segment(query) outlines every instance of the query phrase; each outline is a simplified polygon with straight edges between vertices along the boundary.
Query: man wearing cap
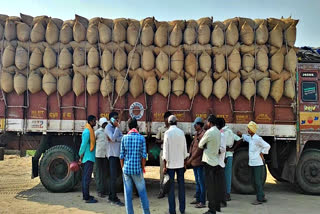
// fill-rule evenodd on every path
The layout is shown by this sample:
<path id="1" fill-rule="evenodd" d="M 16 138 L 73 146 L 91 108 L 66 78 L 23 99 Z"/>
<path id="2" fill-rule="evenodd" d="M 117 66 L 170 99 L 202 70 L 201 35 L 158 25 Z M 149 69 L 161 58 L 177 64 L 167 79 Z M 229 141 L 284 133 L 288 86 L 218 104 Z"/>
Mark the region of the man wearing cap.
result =
<path id="1" fill-rule="evenodd" d="M 262 179 L 262 175 L 264 168 L 264 159 L 263 155 L 268 154 L 270 147 L 270 145 L 266 142 L 259 136 L 256 133 L 258 128 L 256 123 L 252 121 L 248 124 L 248 136 L 247 134 L 243 134 L 240 132 L 237 134 L 242 136 L 243 140 L 249 143 L 249 165 L 252 169 L 254 186 L 256 191 L 256 201 L 251 204 L 255 205 L 258 205 L 267 202 L 264 195 Z"/>
<path id="2" fill-rule="evenodd" d="M 175 198 L 174 187 L 174 179 L 176 173 L 179 187 L 179 207 L 180 213 L 185 213 L 185 195 L 184 176 L 186 160 L 188 156 L 186 140 L 185 135 L 183 131 L 177 127 L 177 119 L 175 115 L 171 115 L 168 120 L 170 127 L 164 134 L 163 152 L 164 168 L 164 174 L 168 173 L 171 181 L 172 181 L 168 197 L 169 207 L 169 214 L 176 214 Z"/>
<path id="3" fill-rule="evenodd" d="M 202 160 L 205 164 L 205 176 L 207 195 L 209 201 L 208 206 L 209 210 L 205 214 L 216 214 L 216 211 L 221 211 L 221 202 L 223 198 L 222 192 L 223 192 L 221 179 L 223 171 L 222 167 L 219 164 L 219 152 L 221 141 L 221 135 L 220 131 L 216 128 L 216 117 L 213 115 L 209 115 L 207 122 L 207 127 L 209 128 L 205 133 L 199 143 L 199 148 L 204 149 L 203 153 Z"/>
<path id="4" fill-rule="evenodd" d="M 163 146 L 164 134 L 169 128 L 168 118 L 172 115 L 171 112 L 167 111 L 169 112 L 165 112 L 164 116 L 164 120 L 165 124 L 159 128 L 158 132 L 156 136 L 156 142 L 159 144 L 161 144 L 161 149 L 159 157 L 160 167 L 160 191 L 158 197 L 159 199 L 165 197 L 165 195 L 163 192 L 163 183 L 164 175 L 163 170 L 164 166 L 162 157 L 163 155 Z"/>
<path id="5" fill-rule="evenodd" d="M 108 163 L 107 156 L 107 137 L 104 131 L 105 128 L 108 123 L 107 119 L 103 117 L 99 119 L 99 129 L 95 130 L 96 144 L 96 184 L 98 195 L 99 197 L 104 198 L 105 198 L 108 191 L 107 182 L 107 167 Z"/>
<path id="6" fill-rule="evenodd" d="M 203 118 L 197 117 L 194 122 L 193 125 L 196 131 L 193 141 L 190 147 L 189 152 L 190 157 L 187 162 L 187 166 L 192 166 L 193 168 L 196 184 L 196 199 L 190 203 L 195 205 L 196 208 L 204 208 L 205 206 L 206 200 L 205 193 L 206 195 L 205 187 L 204 172 L 202 160 L 203 150 L 198 147 L 199 142 L 203 136 L 205 132 L 204 128 L 203 130 L 204 123 L 202 119 Z"/>

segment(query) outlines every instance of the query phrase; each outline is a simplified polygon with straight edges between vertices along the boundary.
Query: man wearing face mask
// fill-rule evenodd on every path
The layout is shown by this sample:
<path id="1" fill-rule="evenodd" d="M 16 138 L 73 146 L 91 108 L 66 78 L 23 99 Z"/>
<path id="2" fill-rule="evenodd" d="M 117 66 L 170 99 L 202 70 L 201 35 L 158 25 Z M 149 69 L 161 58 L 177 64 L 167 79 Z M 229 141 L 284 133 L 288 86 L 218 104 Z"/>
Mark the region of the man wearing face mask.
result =
<path id="1" fill-rule="evenodd" d="M 118 174 L 118 170 L 120 162 L 119 155 L 120 157 L 120 150 L 121 140 L 123 136 L 123 135 L 120 128 L 119 120 L 119 116 L 117 112 L 113 112 L 109 113 L 110 123 L 106 126 L 105 131 L 108 138 L 107 149 L 107 156 L 109 160 L 110 178 L 110 189 L 109 200 L 110 202 L 119 206 L 124 206 L 124 205 L 117 196 L 116 191 L 116 182 Z"/>

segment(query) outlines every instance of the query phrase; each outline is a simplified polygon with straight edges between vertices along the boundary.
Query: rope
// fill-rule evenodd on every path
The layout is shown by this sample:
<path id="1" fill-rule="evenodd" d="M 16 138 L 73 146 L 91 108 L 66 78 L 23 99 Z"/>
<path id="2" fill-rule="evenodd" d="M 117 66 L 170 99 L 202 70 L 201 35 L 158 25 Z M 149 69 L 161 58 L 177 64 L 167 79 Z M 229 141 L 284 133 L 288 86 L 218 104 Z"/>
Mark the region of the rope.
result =
<path id="1" fill-rule="evenodd" d="M 170 102 L 171 94 L 172 87 L 171 80 L 171 53 L 170 46 L 171 48 L 170 43 L 170 38 L 169 25 L 167 28 L 167 42 L 169 49 L 169 57 L 168 55 L 169 59 L 168 72 L 168 80 L 169 84 L 167 85 L 170 85 L 170 90 L 167 100 L 167 111 L 169 111 Z"/>
<path id="2" fill-rule="evenodd" d="M 111 100 L 113 101 L 114 99 L 115 83 L 115 81 L 113 77 L 113 76 L 111 76 L 112 84 L 113 85 L 112 90 Z M 112 48 L 112 71 L 114 71 L 114 48 Z M 114 43 L 116 42 L 113 42 L 113 38 L 114 24 L 112 24 L 111 34 L 112 36 L 112 40 L 110 40 Z M 110 106 L 111 110 L 115 109 L 113 107 L 113 105 L 110 101 Z"/>
<path id="3" fill-rule="evenodd" d="M 4 92 L 3 93 L 2 87 L 0 87 L 2 96 L 2 100 L 4 101 L 5 107 L 5 111 L 4 126 L 4 132 L 6 132 L 7 124 L 7 104 Z M 3 72 L 2 67 L 3 49 L 4 51 L 4 33 L 3 31 L 2 40 L 1 54 L 0 52 L 1 56 L 0 63 L 0 68 L 1 72 L 0 70 L 1 76 Z"/>
<path id="4" fill-rule="evenodd" d="M 257 56 L 256 49 L 256 39 L 255 32 L 256 34 L 256 30 L 254 27 L 254 52 L 255 56 L 254 60 L 255 58 L 254 63 L 254 78 L 255 90 L 256 88 L 254 96 L 253 105 L 252 111 L 254 114 L 256 103 L 257 87 L 257 86 L 256 82 L 257 84 L 256 73 L 257 73 L 256 70 L 256 54 Z"/>
<path id="5" fill-rule="evenodd" d="M 84 51 L 85 55 L 84 54 L 85 58 L 85 66 L 86 70 L 85 75 L 85 87 L 86 85 L 85 92 L 85 110 L 87 107 L 87 51 L 86 47 L 87 43 L 86 42 L 84 47 L 85 53 Z M 87 110 L 86 112 L 86 118 L 88 117 Z"/>
<path id="6" fill-rule="evenodd" d="M 27 79 L 26 86 L 27 86 L 26 88 L 27 100 L 27 104 L 26 108 L 29 108 L 29 94 L 28 85 L 29 73 L 30 57 L 30 35 L 29 37 L 28 46 L 28 50 L 27 54 L 28 53 L 27 73 L 27 77 L 26 81 Z M 26 133 L 26 130 L 28 126 L 28 119 L 25 119 L 24 127 L 23 131 L 24 129 L 24 133 Z"/>
<path id="7" fill-rule="evenodd" d="M 3 73 L 2 58 L 3 58 L 4 46 L 4 37 L 5 33 L 3 32 L 2 38 L 2 42 L 1 55 L 0 65 L 1 67 L 1 74 Z M 7 104 L 5 94 L 2 89 L 2 88 L 1 86 L 1 91 L 3 100 L 4 100 L 5 107 L 6 109 L 8 105 Z"/>
<path id="8" fill-rule="evenodd" d="M 194 78 L 193 96 L 190 104 L 189 111 L 191 111 L 193 107 L 194 100 L 196 95 L 195 93 L 196 83 L 197 85 L 198 83 L 197 80 L 198 72 L 198 68 L 199 54 L 197 49 L 196 51 L 196 65 L 195 70 L 196 68 L 196 74 Z M 198 41 L 199 35 L 198 37 L 199 33 L 199 29 L 197 25 L 197 32 L 196 43 L 198 48 L 199 44 Z M 198 86 L 198 90 L 200 90 L 199 87 L 200 89 L 199 85 Z"/>
<path id="9" fill-rule="evenodd" d="M 295 89 L 295 94 L 294 105 L 296 105 L 296 99 L 297 93 L 295 85 L 295 81 L 294 83 L 292 76 L 293 78 L 292 73 L 293 72 L 289 71 L 291 80 L 292 87 Z M 285 40 L 286 49 L 287 55 L 289 51 L 288 50 L 288 45 L 286 36 L 285 31 L 284 29 L 283 32 L 284 30 Z"/>
<path id="10" fill-rule="evenodd" d="M 58 72 L 57 81 L 57 89 L 56 93 L 57 97 L 58 105 L 60 111 L 60 115 L 59 126 L 61 130 L 62 125 L 62 121 L 63 117 L 62 119 L 61 99 L 62 99 L 59 95 L 59 90 L 58 92 L 59 85 L 59 81 L 60 77 L 59 72 L 59 64 L 60 48 L 60 43 L 58 43 L 57 61 L 56 66 Z"/>
<path id="11" fill-rule="evenodd" d="M 230 109 L 231 107 L 232 114 L 234 114 L 233 103 L 231 99 L 230 92 L 230 75 L 228 63 L 227 45 L 226 38 L 226 30 L 224 27 L 224 35 L 225 51 L 226 66 L 227 76 L 227 82 L 228 94 L 230 105 Z M 224 77 L 219 77 L 222 78 Z"/>
<path id="12" fill-rule="evenodd" d="M 98 29 L 98 46 L 100 61 L 101 63 L 102 57 L 100 43 L 100 33 Z M 107 83 L 107 82 L 105 78 L 106 76 L 106 74 L 104 74 L 108 71 L 105 72 L 102 68 L 103 76 L 102 82 L 103 81 L 105 81 L 106 85 Z M 112 105 L 111 104 L 111 96 L 110 98 L 109 93 L 107 97 L 108 99 L 110 109 Z M 112 87 L 113 89 L 113 86 Z"/>
<path id="13" fill-rule="evenodd" d="M 129 60 L 129 64 L 127 69 L 125 77 L 124 77 L 120 91 L 121 92 L 123 88 L 128 75 L 129 69 L 131 66 L 132 59 L 133 55 L 131 56 L 131 60 Z M 136 40 L 134 48 L 131 50 L 134 52 L 137 46 L 137 44 L 139 40 L 141 33 L 142 29 L 140 26 L 138 36 Z M 115 102 L 114 102 L 112 107 L 114 108 L 114 107 L 118 100 L 120 96 L 118 95 L 120 94 L 117 94 L 117 98 L 116 98 Z"/>

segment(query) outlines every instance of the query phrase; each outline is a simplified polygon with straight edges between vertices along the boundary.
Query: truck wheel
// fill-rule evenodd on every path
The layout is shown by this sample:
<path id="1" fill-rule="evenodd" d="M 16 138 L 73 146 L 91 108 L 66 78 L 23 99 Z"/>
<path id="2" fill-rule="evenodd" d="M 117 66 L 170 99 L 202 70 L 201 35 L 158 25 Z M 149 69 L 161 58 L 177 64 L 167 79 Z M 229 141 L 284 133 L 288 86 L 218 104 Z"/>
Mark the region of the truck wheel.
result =
<path id="1" fill-rule="evenodd" d="M 74 152 L 70 147 L 63 145 L 59 145 L 51 148 L 46 151 L 41 160 L 40 165 L 39 173 L 40 175 L 40 179 L 44 187 L 48 190 L 52 192 L 66 192 L 72 190 L 75 186 L 80 181 L 81 175 L 80 169 L 78 172 L 72 172 L 69 168 L 69 164 L 76 160 Z"/>
<path id="2" fill-rule="evenodd" d="M 232 177 L 232 186 L 236 192 L 244 194 L 251 194 L 255 192 L 252 180 L 252 173 L 251 169 L 248 164 L 249 157 L 248 156 L 248 151 L 246 150 L 240 150 L 234 154 L 232 170 L 233 170 Z M 263 184 L 265 183 L 266 179 L 266 167 L 264 167 L 263 176 L 262 181 L 263 179 Z"/>
<path id="3" fill-rule="evenodd" d="M 305 193 L 314 194 L 320 194 L 320 150 L 313 149 L 311 150 L 307 150 L 303 152 L 298 163 L 296 170 L 296 179 L 299 186 Z"/>

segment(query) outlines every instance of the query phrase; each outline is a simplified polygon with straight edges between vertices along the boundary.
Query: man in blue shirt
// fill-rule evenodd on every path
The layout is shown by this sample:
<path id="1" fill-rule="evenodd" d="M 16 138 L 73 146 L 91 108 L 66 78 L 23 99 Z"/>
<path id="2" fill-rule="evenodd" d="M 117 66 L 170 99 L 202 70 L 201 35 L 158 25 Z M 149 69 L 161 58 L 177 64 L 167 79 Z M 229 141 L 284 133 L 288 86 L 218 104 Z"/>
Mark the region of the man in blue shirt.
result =
<path id="1" fill-rule="evenodd" d="M 82 134 L 82 139 L 81 146 L 79 152 L 80 160 L 79 160 L 83 165 L 82 187 L 83 199 L 84 200 L 88 203 L 95 203 L 98 201 L 94 199 L 94 197 L 89 195 L 89 188 L 91 180 L 91 177 L 95 160 L 95 137 L 94 133 L 93 128 L 96 124 L 96 117 L 92 115 L 88 116 L 88 121 Z"/>
<path id="2" fill-rule="evenodd" d="M 123 176 L 125 195 L 125 200 L 126 210 L 127 214 L 134 214 L 132 199 L 133 183 L 134 183 L 138 191 L 143 210 L 143 214 L 150 214 L 149 205 L 143 173 L 146 162 L 147 155 L 146 150 L 146 144 L 145 139 L 137 130 L 137 122 L 135 118 L 128 120 L 128 122 L 130 131 L 123 137 L 121 142 L 120 159 L 121 167 L 123 172 Z"/>
<path id="3" fill-rule="evenodd" d="M 116 191 L 116 183 L 118 175 L 118 171 L 120 171 L 119 161 L 120 151 L 120 146 L 123 135 L 121 131 L 117 112 L 113 112 L 109 113 L 110 123 L 106 126 L 105 131 L 108 138 L 107 149 L 107 157 L 109 161 L 110 177 L 110 189 L 109 200 L 110 202 L 119 206 L 124 206 L 124 205 L 117 196 Z"/>

